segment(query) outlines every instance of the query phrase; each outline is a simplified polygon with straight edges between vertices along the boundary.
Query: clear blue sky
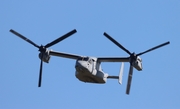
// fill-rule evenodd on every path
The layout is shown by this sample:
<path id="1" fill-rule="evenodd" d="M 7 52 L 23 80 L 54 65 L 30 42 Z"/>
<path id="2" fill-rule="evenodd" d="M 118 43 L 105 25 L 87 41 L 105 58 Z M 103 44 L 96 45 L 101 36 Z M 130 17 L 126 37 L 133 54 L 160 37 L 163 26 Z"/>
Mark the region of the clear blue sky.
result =
<path id="1" fill-rule="evenodd" d="M 55 0 L 51 1 L 47 0 L 29 1 L 20 0 L 16 1 L 4 0 L 0 2 L 0 21 L 1 51 L 0 58 L 1 62 L 0 83 L 0 108 L 3 109 L 113 109 L 171 109 L 180 109 L 180 86 L 179 82 L 180 78 L 179 64 L 180 58 L 180 0 L 134 0 L 102 1 L 94 1 L 72 0 L 63 1 Z M 101 85 L 97 84 L 91 84 L 80 82 L 75 76 L 75 60 L 56 57 L 52 57 L 49 64 L 44 63 L 43 74 L 42 87 L 38 89 L 38 80 L 40 61 L 38 57 L 38 49 L 9 32 L 10 29 L 13 29 L 24 35 L 34 41 L 35 43 L 44 45 L 73 29 L 77 29 L 77 33 L 50 48 L 58 51 L 82 55 L 89 56 L 129 56 L 123 51 L 102 35 L 105 31 L 130 51 L 138 53 L 170 40 L 170 45 L 164 47 L 140 56 L 143 60 L 143 71 L 134 70 L 131 91 L 129 96 L 125 94 L 127 80 L 129 67 L 129 63 L 125 63 L 123 80 L 123 84 L 119 85 L 117 80 L 108 80 L 106 84 Z M 120 67 L 120 63 L 102 63 L 102 67 L 104 71 L 112 75 L 118 75 Z"/>

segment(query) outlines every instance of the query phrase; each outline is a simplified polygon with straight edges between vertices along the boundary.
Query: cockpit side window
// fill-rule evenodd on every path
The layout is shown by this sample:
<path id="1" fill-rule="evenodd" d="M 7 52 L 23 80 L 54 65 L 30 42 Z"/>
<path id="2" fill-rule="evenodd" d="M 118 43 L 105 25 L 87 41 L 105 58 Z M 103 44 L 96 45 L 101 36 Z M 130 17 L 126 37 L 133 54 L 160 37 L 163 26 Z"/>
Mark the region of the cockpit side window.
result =
<path id="1" fill-rule="evenodd" d="M 78 60 L 82 60 L 82 57 L 79 57 Z"/>
<path id="2" fill-rule="evenodd" d="M 84 61 L 88 61 L 89 59 L 90 58 L 86 57 L 85 56 Z"/>

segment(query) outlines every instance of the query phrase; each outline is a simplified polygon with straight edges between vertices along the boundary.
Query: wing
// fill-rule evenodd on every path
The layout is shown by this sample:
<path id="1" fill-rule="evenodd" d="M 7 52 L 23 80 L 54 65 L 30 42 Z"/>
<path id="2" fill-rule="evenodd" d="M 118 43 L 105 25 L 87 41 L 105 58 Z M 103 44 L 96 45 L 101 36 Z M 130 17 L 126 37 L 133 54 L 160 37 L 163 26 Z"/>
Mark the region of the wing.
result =
<path id="1" fill-rule="evenodd" d="M 96 59 L 100 62 L 129 62 L 130 57 L 99 57 Z"/>
<path id="2" fill-rule="evenodd" d="M 53 56 L 56 56 L 65 58 L 74 59 L 78 59 L 79 57 L 83 57 L 83 56 L 72 54 L 65 53 L 61 52 L 53 51 L 49 51 L 49 54 Z"/>

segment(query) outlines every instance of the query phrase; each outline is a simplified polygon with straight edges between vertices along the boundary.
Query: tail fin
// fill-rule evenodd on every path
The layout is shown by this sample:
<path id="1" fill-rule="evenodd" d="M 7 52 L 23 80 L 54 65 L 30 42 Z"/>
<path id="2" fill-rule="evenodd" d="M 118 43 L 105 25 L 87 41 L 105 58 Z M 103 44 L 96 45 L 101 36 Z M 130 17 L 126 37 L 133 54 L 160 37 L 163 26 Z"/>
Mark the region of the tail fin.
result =
<path id="1" fill-rule="evenodd" d="M 119 82 L 118 80 L 119 84 L 122 84 L 122 80 L 124 67 L 124 62 L 122 62 L 119 75 Z"/>

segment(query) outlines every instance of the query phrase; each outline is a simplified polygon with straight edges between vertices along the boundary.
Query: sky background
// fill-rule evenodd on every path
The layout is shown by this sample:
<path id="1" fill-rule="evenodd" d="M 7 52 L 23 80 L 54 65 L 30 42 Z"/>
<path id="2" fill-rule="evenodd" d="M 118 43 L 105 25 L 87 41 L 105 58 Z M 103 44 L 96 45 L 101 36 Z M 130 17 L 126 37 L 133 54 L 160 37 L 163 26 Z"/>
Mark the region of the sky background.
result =
<path id="1" fill-rule="evenodd" d="M 120 109 L 180 109 L 180 86 L 179 82 L 180 78 L 179 66 L 180 58 L 180 0 L 134 0 L 98 1 L 68 0 L 61 1 L 57 0 L 36 0 L 31 1 L 23 0 L 14 1 L 8 0 L 2 0 L 0 4 L 0 37 L 1 51 L 0 58 L 1 62 L 0 81 L 0 108 L 3 109 Z M 107 57 L 128 56 L 128 54 L 119 48 L 105 37 L 102 35 L 105 31 L 130 51 L 138 53 L 170 40 L 170 45 L 161 48 L 143 55 L 141 57 L 143 61 L 143 71 L 134 70 L 133 78 L 131 88 L 130 95 L 125 95 L 129 67 L 129 63 L 125 63 L 123 79 L 123 84 L 119 85 L 117 80 L 108 80 L 106 84 L 92 84 L 80 82 L 75 76 L 75 60 L 56 57 L 52 57 L 49 64 L 44 63 L 43 72 L 42 87 L 38 89 L 38 81 L 40 61 L 38 57 L 38 49 L 9 32 L 10 29 L 13 29 L 27 37 L 39 45 L 44 45 L 72 30 L 77 28 L 77 33 L 57 44 L 49 48 L 57 51 L 64 52 L 86 56 Z M 105 72 L 111 75 L 118 75 L 121 63 L 101 63 L 102 67 Z"/>

